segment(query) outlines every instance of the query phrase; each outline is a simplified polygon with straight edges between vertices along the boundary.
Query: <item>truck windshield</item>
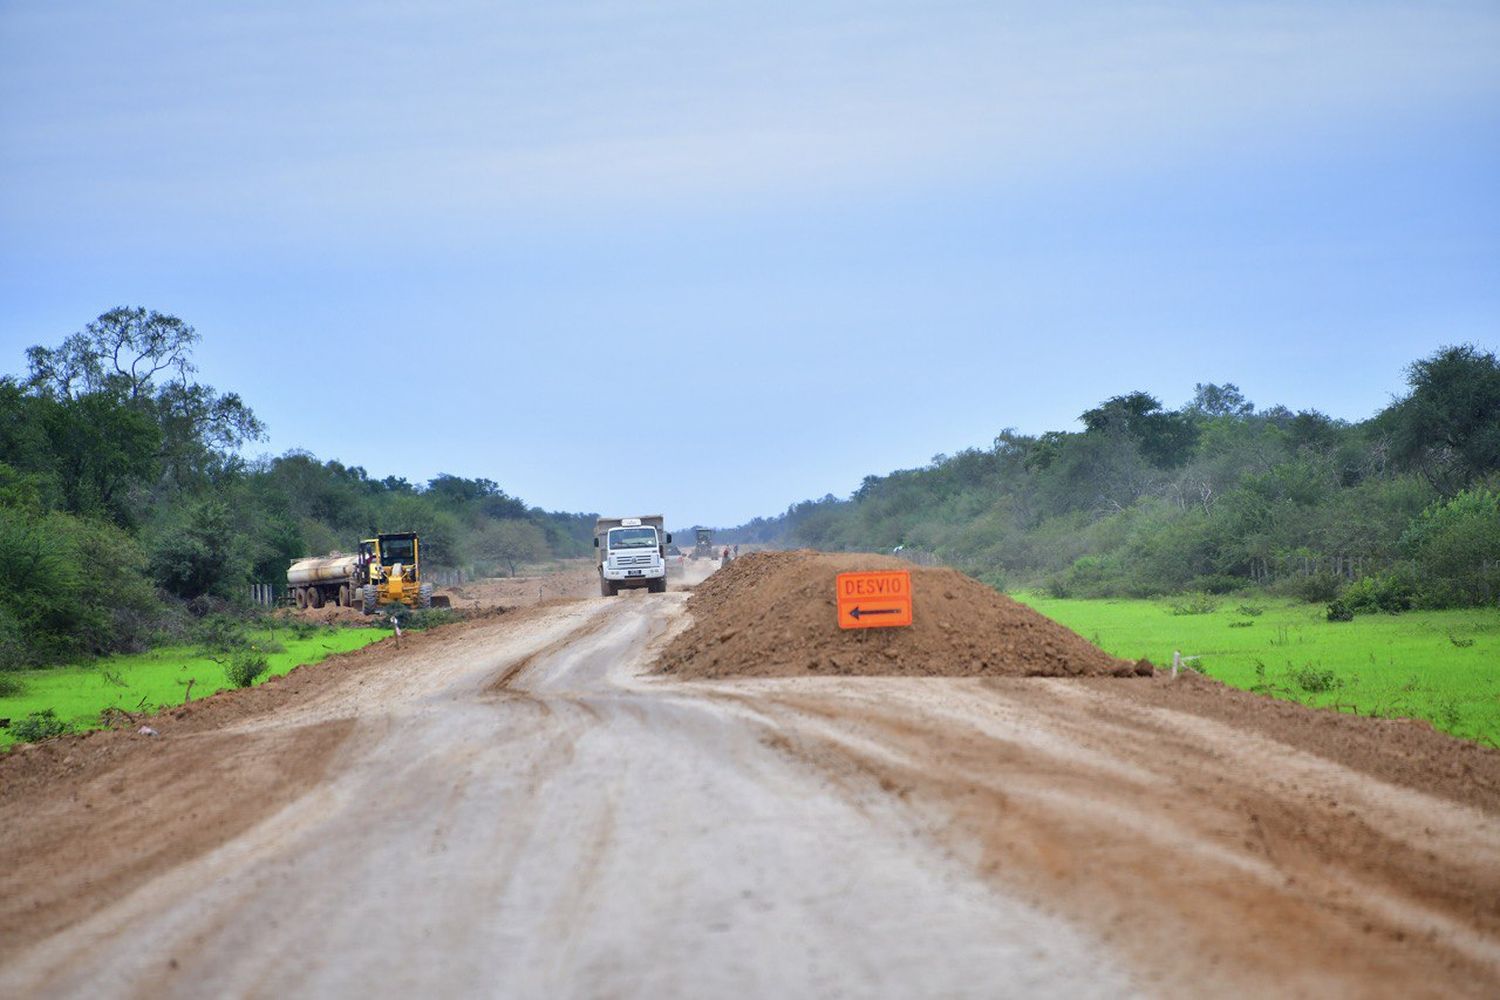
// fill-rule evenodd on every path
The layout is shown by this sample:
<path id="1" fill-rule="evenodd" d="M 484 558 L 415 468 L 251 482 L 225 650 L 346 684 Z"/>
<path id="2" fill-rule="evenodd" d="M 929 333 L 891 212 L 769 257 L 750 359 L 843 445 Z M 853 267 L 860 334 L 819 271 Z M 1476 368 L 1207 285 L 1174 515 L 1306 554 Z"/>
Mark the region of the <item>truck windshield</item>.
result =
<path id="1" fill-rule="evenodd" d="M 609 549 L 648 548 L 655 548 L 657 544 L 657 534 L 655 529 L 650 527 L 633 527 L 627 528 L 610 529 L 608 536 Z"/>
<path id="2" fill-rule="evenodd" d="M 389 565 L 399 562 L 410 567 L 414 559 L 414 541 L 409 538 L 392 538 L 381 540 L 381 550 L 382 564 Z"/>

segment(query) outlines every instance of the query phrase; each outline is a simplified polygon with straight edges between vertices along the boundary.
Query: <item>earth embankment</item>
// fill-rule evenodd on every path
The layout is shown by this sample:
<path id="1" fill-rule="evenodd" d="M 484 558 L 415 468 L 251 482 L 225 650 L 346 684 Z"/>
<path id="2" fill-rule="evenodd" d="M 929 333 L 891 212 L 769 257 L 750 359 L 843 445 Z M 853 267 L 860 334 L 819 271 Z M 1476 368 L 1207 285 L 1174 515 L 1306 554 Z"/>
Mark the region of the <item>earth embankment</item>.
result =
<path id="1" fill-rule="evenodd" d="M 1042 676 L 1065 677 L 1150 674 L 1150 665 L 1113 658 L 1073 632 L 971 578 L 947 568 L 913 566 L 889 556 L 795 551 L 751 553 L 733 562 L 699 586 L 689 604 L 694 624 L 675 639 L 660 659 L 660 672 L 687 679 L 824 675 L 881 676 Z M 910 570 L 912 581 L 913 623 L 910 627 L 845 631 L 837 626 L 835 581 L 839 573 L 883 569 Z"/>

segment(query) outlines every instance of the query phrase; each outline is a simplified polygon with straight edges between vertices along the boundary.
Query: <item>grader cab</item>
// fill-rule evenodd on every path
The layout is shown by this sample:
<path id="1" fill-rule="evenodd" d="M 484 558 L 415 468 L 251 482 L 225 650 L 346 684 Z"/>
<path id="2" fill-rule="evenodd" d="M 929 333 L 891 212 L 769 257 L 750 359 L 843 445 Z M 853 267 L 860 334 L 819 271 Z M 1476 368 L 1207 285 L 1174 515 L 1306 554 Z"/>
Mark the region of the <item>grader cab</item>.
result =
<path id="1" fill-rule="evenodd" d="M 713 552 L 712 533 L 709 528 L 695 528 L 695 543 L 692 555 L 693 559 L 713 559 Z"/>

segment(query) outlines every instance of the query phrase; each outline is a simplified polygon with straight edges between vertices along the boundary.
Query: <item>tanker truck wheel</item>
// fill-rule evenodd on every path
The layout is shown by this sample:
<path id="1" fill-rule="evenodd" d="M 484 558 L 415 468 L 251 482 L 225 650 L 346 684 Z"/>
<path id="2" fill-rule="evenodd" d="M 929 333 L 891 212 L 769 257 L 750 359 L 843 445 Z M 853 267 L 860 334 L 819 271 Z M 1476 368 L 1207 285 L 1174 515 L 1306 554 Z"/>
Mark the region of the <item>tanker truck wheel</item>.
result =
<path id="1" fill-rule="evenodd" d="M 432 607 L 432 602 L 433 588 L 431 583 L 423 583 L 419 585 L 418 598 L 418 606 L 424 609 L 428 609 Z"/>
<path id="2" fill-rule="evenodd" d="M 338 607 L 350 607 L 350 588 L 346 583 L 339 586 L 335 599 Z"/>
<path id="3" fill-rule="evenodd" d="M 295 588 L 293 592 L 295 604 L 298 610 L 302 610 L 306 608 L 306 591 L 302 588 Z"/>
<path id="4" fill-rule="evenodd" d="M 322 591 L 316 587 L 307 588 L 308 602 L 308 606 L 315 609 L 321 608 L 324 604 Z"/>

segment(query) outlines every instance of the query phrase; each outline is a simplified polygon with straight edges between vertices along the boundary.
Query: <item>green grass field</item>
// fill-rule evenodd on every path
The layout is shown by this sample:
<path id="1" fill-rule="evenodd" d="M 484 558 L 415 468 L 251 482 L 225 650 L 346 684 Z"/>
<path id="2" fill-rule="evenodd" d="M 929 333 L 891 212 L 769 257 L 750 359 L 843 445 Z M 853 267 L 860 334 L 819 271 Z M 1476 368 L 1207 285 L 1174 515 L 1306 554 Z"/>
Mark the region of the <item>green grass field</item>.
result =
<path id="1" fill-rule="evenodd" d="M 100 727 L 100 712 L 113 707 L 135 713 L 183 703 L 190 681 L 193 701 L 230 686 L 222 665 L 204 656 L 198 646 L 160 647 L 147 653 L 110 656 L 90 664 L 2 674 L 0 678 L 18 682 L 23 690 L 14 695 L 0 695 L 0 719 L 19 721 L 31 713 L 51 708 L 58 719 L 80 730 Z M 296 666 L 317 662 L 331 654 L 357 649 L 390 634 L 382 628 L 321 628 L 303 639 L 287 629 L 251 632 L 250 639 L 256 645 L 283 650 L 266 654 L 270 670 L 256 682 L 287 673 Z M 0 749 L 16 742 L 10 728 L 0 728 Z"/>
<path id="2" fill-rule="evenodd" d="M 1421 718 L 1454 735 L 1500 746 L 1500 609 L 1482 609 L 1410 612 L 1399 615 L 1358 615 L 1353 622 L 1328 622 L 1323 605 L 1247 596 L 1216 598 L 1219 607 L 1205 614 L 1176 614 L 1171 606 L 1185 599 L 1139 600 L 1055 599 L 1032 591 L 1011 595 L 1119 657 L 1146 658 L 1159 666 L 1170 666 L 1174 650 L 1202 658 L 1192 665 L 1224 683 L 1318 706 L 1376 716 Z"/>

